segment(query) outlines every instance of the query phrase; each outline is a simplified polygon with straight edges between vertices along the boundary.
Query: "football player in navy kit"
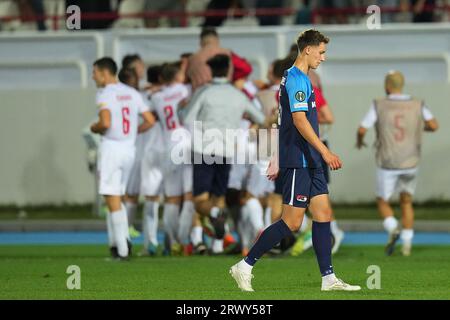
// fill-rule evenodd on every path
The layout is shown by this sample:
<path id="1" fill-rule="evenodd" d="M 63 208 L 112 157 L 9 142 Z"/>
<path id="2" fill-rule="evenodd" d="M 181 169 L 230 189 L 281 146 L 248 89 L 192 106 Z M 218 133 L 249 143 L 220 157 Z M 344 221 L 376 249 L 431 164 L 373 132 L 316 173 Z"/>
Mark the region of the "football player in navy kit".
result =
<path id="1" fill-rule="evenodd" d="M 279 174 L 283 185 L 283 211 L 281 219 L 266 228 L 244 259 L 231 267 L 230 273 L 237 283 L 239 288 L 244 291 L 254 291 L 251 284 L 253 266 L 265 253 L 287 236 L 300 228 L 307 207 L 313 216 L 312 234 L 313 245 L 322 277 L 321 291 L 356 291 L 362 289 L 358 286 L 350 285 L 335 276 L 331 260 L 331 252 L 332 248 L 330 227 L 331 213 L 328 197 L 328 190 L 321 161 L 322 158 L 333 171 L 342 168 L 342 161 L 325 146 L 319 138 L 319 129 L 314 94 L 311 83 L 307 75 L 310 69 L 316 69 L 325 58 L 326 45 L 330 40 L 318 31 L 310 29 L 300 34 L 297 40 L 298 54 L 293 66 L 285 71 L 280 87 L 279 118 L 279 152 L 278 157 L 273 158 L 268 169 L 268 178 L 274 180 Z"/>

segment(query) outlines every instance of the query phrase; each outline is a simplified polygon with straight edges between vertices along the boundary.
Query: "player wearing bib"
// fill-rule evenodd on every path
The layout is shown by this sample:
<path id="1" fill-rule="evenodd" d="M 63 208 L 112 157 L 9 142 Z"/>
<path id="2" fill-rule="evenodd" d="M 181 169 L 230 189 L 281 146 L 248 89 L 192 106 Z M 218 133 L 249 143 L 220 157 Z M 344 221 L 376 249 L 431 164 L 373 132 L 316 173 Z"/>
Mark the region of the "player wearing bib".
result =
<path id="1" fill-rule="evenodd" d="M 357 146 L 358 150 L 365 145 L 363 140 L 368 128 L 375 126 L 377 132 L 376 149 L 376 160 L 377 168 L 376 175 L 377 203 L 380 214 L 383 219 L 383 226 L 390 236 L 385 249 L 386 255 L 392 255 L 397 241 L 400 237 L 403 243 L 402 254 L 408 257 L 411 253 L 412 241 L 414 232 L 413 228 L 414 216 L 412 201 L 417 181 L 418 166 L 420 158 L 421 138 L 423 130 L 428 131 L 434 131 L 438 129 L 438 124 L 431 112 L 422 101 L 402 93 L 404 84 L 404 77 L 399 71 L 392 71 L 385 76 L 385 89 L 387 97 L 380 99 L 376 99 L 361 123 L 358 131 Z M 394 193 L 400 193 L 400 205 L 402 213 L 402 220 L 403 228 L 400 234 L 398 223 L 389 202 Z"/>
<path id="2" fill-rule="evenodd" d="M 268 169 L 268 176 L 272 181 L 280 174 L 283 185 L 283 211 L 281 219 L 265 229 L 244 259 L 231 267 L 230 273 L 237 283 L 240 289 L 246 291 L 254 291 L 251 284 L 253 266 L 262 256 L 284 238 L 299 230 L 307 207 L 313 215 L 313 244 L 322 278 L 321 291 L 337 290 L 350 291 L 360 290 L 360 287 L 347 284 L 335 276 L 331 260 L 331 236 L 330 229 L 331 211 L 329 207 L 328 191 L 321 163 L 322 157 L 333 171 L 342 167 L 342 163 L 338 156 L 330 152 L 318 137 L 318 122 L 313 90 L 307 74 L 309 69 L 318 67 L 325 58 L 326 44 L 330 40 L 316 30 L 310 29 L 302 33 L 297 39 L 298 55 L 294 64 L 290 69 L 286 70 L 280 86 L 279 143 L 279 159 L 274 159 Z"/>
<path id="3" fill-rule="evenodd" d="M 93 78 L 98 88 L 102 88 L 97 92 L 96 103 L 99 108 L 99 120 L 91 126 L 91 131 L 102 135 L 97 166 L 99 183 L 99 194 L 103 195 L 109 210 L 107 217 L 108 236 L 112 255 L 122 259 L 128 259 L 130 252 L 128 246 L 128 222 L 126 210 L 121 201 L 121 197 L 125 194 L 125 189 L 135 155 L 135 142 L 138 131 L 142 132 L 149 129 L 155 121 L 153 115 L 149 112 L 140 95 L 136 90 L 124 84 L 118 82 L 116 78 L 117 66 L 111 58 L 103 58 L 96 61 L 93 68 Z M 145 121 L 138 127 L 138 120 L 139 113 Z"/>
<path id="4" fill-rule="evenodd" d="M 192 201 L 192 165 L 176 163 L 171 154 L 174 147 L 181 143 L 177 137 L 184 134 L 180 131 L 185 130 L 178 119 L 178 108 L 180 103 L 188 97 L 189 92 L 180 76 L 180 63 L 164 64 L 161 71 L 161 77 L 164 87 L 152 96 L 151 104 L 159 119 L 163 130 L 163 148 L 156 154 L 146 154 L 147 158 L 146 164 L 153 164 L 153 168 L 144 169 L 142 185 L 144 194 L 148 196 L 156 196 L 162 191 L 165 197 L 163 217 L 164 221 L 164 228 L 168 239 L 166 251 L 176 254 L 181 252 L 180 242 L 184 245 L 189 244 L 189 235 L 192 224 L 194 209 Z M 183 209 L 180 215 L 180 208 L 183 201 Z M 189 139 L 184 144 L 188 146 Z"/>

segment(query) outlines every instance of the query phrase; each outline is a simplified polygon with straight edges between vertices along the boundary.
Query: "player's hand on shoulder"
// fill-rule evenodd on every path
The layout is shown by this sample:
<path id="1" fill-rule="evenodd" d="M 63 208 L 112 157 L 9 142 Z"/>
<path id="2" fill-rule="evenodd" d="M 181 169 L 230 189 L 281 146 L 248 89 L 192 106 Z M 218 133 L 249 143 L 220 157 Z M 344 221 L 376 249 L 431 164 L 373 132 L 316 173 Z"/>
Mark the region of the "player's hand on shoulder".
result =
<path id="1" fill-rule="evenodd" d="M 342 168 L 343 164 L 340 158 L 332 152 L 329 151 L 323 155 L 323 158 L 324 160 L 330 168 L 332 170 L 337 170 L 341 168 Z"/>

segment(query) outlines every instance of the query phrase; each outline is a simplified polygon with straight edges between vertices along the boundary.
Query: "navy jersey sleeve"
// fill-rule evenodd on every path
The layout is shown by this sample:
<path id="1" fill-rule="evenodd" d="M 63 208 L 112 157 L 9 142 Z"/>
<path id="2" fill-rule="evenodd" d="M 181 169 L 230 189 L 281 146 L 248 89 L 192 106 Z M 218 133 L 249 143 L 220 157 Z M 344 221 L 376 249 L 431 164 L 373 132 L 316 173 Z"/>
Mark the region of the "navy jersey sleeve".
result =
<path id="1" fill-rule="evenodd" d="M 311 95 L 311 86 L 309 81 L 307 78 L 294 76 L 295 75 L 290 74 L 287 78 L 285 86 L 288 95 L 290 107 L 290 110 L 292 113 L 300 111 L 308 111 L 308 101 Z"/>

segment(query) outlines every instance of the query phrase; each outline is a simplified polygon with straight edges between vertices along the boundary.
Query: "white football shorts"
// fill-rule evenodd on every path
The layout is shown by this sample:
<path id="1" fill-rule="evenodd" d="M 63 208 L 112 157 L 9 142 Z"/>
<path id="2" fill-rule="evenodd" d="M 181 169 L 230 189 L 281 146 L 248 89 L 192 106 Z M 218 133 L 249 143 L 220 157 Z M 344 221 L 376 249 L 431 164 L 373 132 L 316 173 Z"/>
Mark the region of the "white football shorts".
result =
<path id="1" fill-rule="evenodd" d="M 164 154 L 152 153 L 154 154 L 144 157 L 141 167 L 141 193 L 146 196 L 157 196 L 162 193 L 166 196 L 170 197 L 175 196 L 179 196 L 192 191 L 193 185 L 193 168 L 191 164 L 170 165 L 166 164 L 171 160 L 164 156 Z"/>
<path id="2" fill-rule="evenodd" d="M 376 184 L 377 196 L 387 201 L 396 193 L 401 193 L 405 192 L 414 195 L 417 183 L 418 168 L 392 170 L 377 168 L 376 173 Z"/>
<path id="3" fill-rule="evenodd" d="M 135 157 L 135 149 L 134 145 L 128 145 L 126 144 L 102 142 L 99 151 L 99 155 L 97 161 L 97 167 L 99 183 L 99 194 L 104 195 L 114 195 L 121 196 L 125 194 L 126 188 Z"/>

